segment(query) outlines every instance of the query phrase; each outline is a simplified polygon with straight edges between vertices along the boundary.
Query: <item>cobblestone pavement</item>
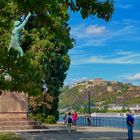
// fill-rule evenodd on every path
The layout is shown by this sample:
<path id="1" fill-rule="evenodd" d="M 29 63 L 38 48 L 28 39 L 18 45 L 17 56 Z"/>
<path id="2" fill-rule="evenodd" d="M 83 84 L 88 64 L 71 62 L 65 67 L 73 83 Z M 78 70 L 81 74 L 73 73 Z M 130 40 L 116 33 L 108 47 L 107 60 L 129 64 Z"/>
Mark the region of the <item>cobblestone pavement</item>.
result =
<path id="1" fill-rule="evenodd" d="M 19 133 L 19 135 L 20 135 L 28 140 L 126 140 L 127 138 L 127 134 L 126 130 L 122 129 L 108 128 L 97 128 L 83 127 L 79 127 L 77 130 L 77 132 L 71 132 L 73 133 L 69 135 L 66 130 L 66 128 L 64 132 L 61 127 L 60 131 L 57 127 L 58 131 L 53 131 L 38 133 L 40 132 L 24 133 Z M 140 140 L 140 131 L 136 131 L 135 133 L 134 131 L 134 140 Z"/>

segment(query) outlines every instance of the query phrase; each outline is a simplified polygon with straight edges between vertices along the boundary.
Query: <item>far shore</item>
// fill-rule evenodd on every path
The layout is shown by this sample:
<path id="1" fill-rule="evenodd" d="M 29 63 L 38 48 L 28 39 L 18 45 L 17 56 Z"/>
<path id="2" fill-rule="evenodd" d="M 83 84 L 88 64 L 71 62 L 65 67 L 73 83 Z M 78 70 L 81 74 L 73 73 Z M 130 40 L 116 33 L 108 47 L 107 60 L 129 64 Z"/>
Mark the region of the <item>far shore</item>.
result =
<path id="1" fill-rule="evenodd" d="M 91 117 L 126 117 L 127 113 L 99 113 L 93 112 L 95 113 L 91 113 Z M 140 113 L 130 113 L 135 117 L 140 117 Z M 86 116 L 89 114 L 79 114 L 79 116 Z M 59 116 L 64 116 L 62 115 L 61 115 Z"/>

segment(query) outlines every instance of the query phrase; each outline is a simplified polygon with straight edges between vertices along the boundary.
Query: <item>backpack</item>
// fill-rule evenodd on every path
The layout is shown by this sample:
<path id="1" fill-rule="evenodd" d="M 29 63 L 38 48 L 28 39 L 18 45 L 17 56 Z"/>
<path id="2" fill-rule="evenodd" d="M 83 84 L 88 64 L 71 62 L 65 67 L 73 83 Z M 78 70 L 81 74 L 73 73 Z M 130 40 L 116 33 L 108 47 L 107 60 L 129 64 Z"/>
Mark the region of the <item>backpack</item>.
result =
<path id="1" fill-rule="evenodd" d="M 68 119 L 68 123 L 72 123 L 72 118 L 70 116 Z"/>

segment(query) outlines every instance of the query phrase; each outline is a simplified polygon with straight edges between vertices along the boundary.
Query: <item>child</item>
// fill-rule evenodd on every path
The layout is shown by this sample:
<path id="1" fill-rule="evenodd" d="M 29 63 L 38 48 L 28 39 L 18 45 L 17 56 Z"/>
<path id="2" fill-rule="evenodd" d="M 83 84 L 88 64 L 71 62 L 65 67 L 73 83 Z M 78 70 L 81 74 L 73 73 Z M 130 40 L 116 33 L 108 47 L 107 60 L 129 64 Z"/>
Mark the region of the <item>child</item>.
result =
<path id="1" fill-rule="evenodd" d="M 67 122 L 67 114 L 65 114 L 64 118 L 63 116 L 64 124 L 68 123 Z"/>

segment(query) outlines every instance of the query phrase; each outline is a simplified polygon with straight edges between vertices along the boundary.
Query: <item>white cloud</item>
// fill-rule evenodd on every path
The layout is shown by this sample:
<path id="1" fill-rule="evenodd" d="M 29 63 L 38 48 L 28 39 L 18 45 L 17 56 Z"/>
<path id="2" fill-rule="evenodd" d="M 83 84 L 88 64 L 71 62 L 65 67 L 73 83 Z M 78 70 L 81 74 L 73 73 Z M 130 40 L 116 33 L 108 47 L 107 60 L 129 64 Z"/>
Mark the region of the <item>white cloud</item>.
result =
<path id="1" fill-rule="evenodd" d="M 130 48 L 129 41 L 131 45 L 133 41 L 140 41 L 140 35 L 139 37 L 140 27 L 140 20 L 135 21 L 135 20 L 128 19 L 124 19 L 120 21 L 115 21 L 115 23 L 111 22 L 110 27 L 106 24 L 106 26 L 92 25 L 87 26 L 84 24 L 79 25 L 72 28 L 72 35 L 75 36 L 77 42 L 76 50 L 74 53 L 74 55 L 72 54 L 73 50 L 71 52 L 72 64 L 74 65 L 87 64 L 91 63 L 102 64 L 140 64 L 140 54 L 139 52 L 135 53 L 134 52 L 121 50 L 107 56 L 103 55 L 93 55 L 95 56 L 89 55 L 92 53 L 86 52 L 88 51 L 83 52 L 79 50 L 87 50 L 88 47 L 97 47 L 97 46 L 101 47 L 117 47 L 116 43 L 122 44 L 119 42 L 123 42 L 123 47 L 127 46 L 128 44 Z M 91 52 L 94 49 L 90 48 Z M 132 47 L 139 47 L 137 46 L 133 46 L 132 44 Z M 122 46 L 118 46 L 119 49 Z M 102 54 L 104 54 L 103 51 Z"/>
<path id="2" fill-rule="evenodd" d="M 140 73 L 136 73 L 136 74 L 131 75 L 127 77 L 126 76 L 126 80 L 130 81 L 131 82 L 140 81 Z"/>
<path id="3" fill-rule="evenodd" d="M 130 19 L 128 20 L 116 21 L 111 23 L 109 29 L 107 26 L 91 25 L 87 26 L 84 24 L 83 24 L 73 27 L 71 32 L 72 36 L 78 41 L 82 43 L 78 43 L 78 48 L 81 48 L 89 46 L 89 47 L 104 46 L 109 42 L 113 44 L 114 43 L 122 41 L 136 41 L 140 40 L 139 33 L 140 29 L 139 27 L 140 21 L 131 21 Z M 117 21 L 117 25 L 116 23 Z"/>
<path id="4" fill-rule="evenodd" d="M 136 19 L 138 20 L 134 20 L 129 18 L 124 18 L 126 19 L 122 19 L 122 21 L 115 21 L 117 20 L 110 21 L 110 23 L 117 26 L 120 25 L 120 22 L 122 26 L 133 25 L 135 25 L 140 24 L 140 20 Z"/>
<path id="5" fill-rule="evenodd" d="M 65 85 L 73 85 L 71 84 L 76 83 L 81 82 L 85 80 L 89 80 L 89 78 L 85 77 L 81 77 L 79 78 L 75 78 L 67 79 L 67 81 L 65 81 Z"/>
<path id="6" fill-rule="evenodd" d="M 116 7 L 123 9 L 129 9 L 133 7 L 133 5 L 131 4 L 116 4 Z"/>
<path id="7" fill-rule="evenodd" d="M 78 45 L 80 46 L 77 47 L 82 48 L 89 46 L 93 47 L 96 46 L 96 47 L 99 46 L 104 46 L 105 44 L 106 38 L 102 38 L 98 39 L 93 38 L 93 39 L 86 40 L 84 43 Z"/>
<path id="8" fill-rule="evenodd" d="M 107 31 L 106 27 L 105 26 L 93 25 L 86 26 L 85 24 L 83 24 L 73 27 L 72 28 L 71 33 L 74 38 L 79 39 L 88 39 L 86 38 L 90 39 L 88 38 L 98 37 L 104 35 Z"/>
<path id="9" fill-rule="evenodd" d="M 134 53 L 130 51 L 119 50 L 121 51 L 117 51 L 116 54 L 121 55 L 129 55 Z"/>
<path id="10" fill-rule="evenodd" d="M 84 33 L 88 34 L 89 35 L 102 34 L 106 32 L 106 27 L 105 26 L 91 25 L 87 27 L 84 31 Z"/>
<path id="11" fill-rule="evenodd" d="M 128 53 L 121 53 L 121 55 L 119 54 L 118 56 L 118 53 L 106 56 L 102 55 L 104 56 L 97 56 L 81 57 L 81 59 L 79 55 L 78 59 L 74 58 L 76 59 L 72 59 L 72 64 L 74 65 L 87 64 L 91 63 L 96 64 L 140 64 L 140 54 L 129 52 L 130 53 L 126 52 Z"/>
<path id="12" fill-rule="evenodd" d="M 130 24 L 128 25 L 133 24 L 140 24 L 140 20 L 135 20 L 127 18 L 128 19 L 123 19 L 122 21 L 124 25 L 127 25 Z"/>

